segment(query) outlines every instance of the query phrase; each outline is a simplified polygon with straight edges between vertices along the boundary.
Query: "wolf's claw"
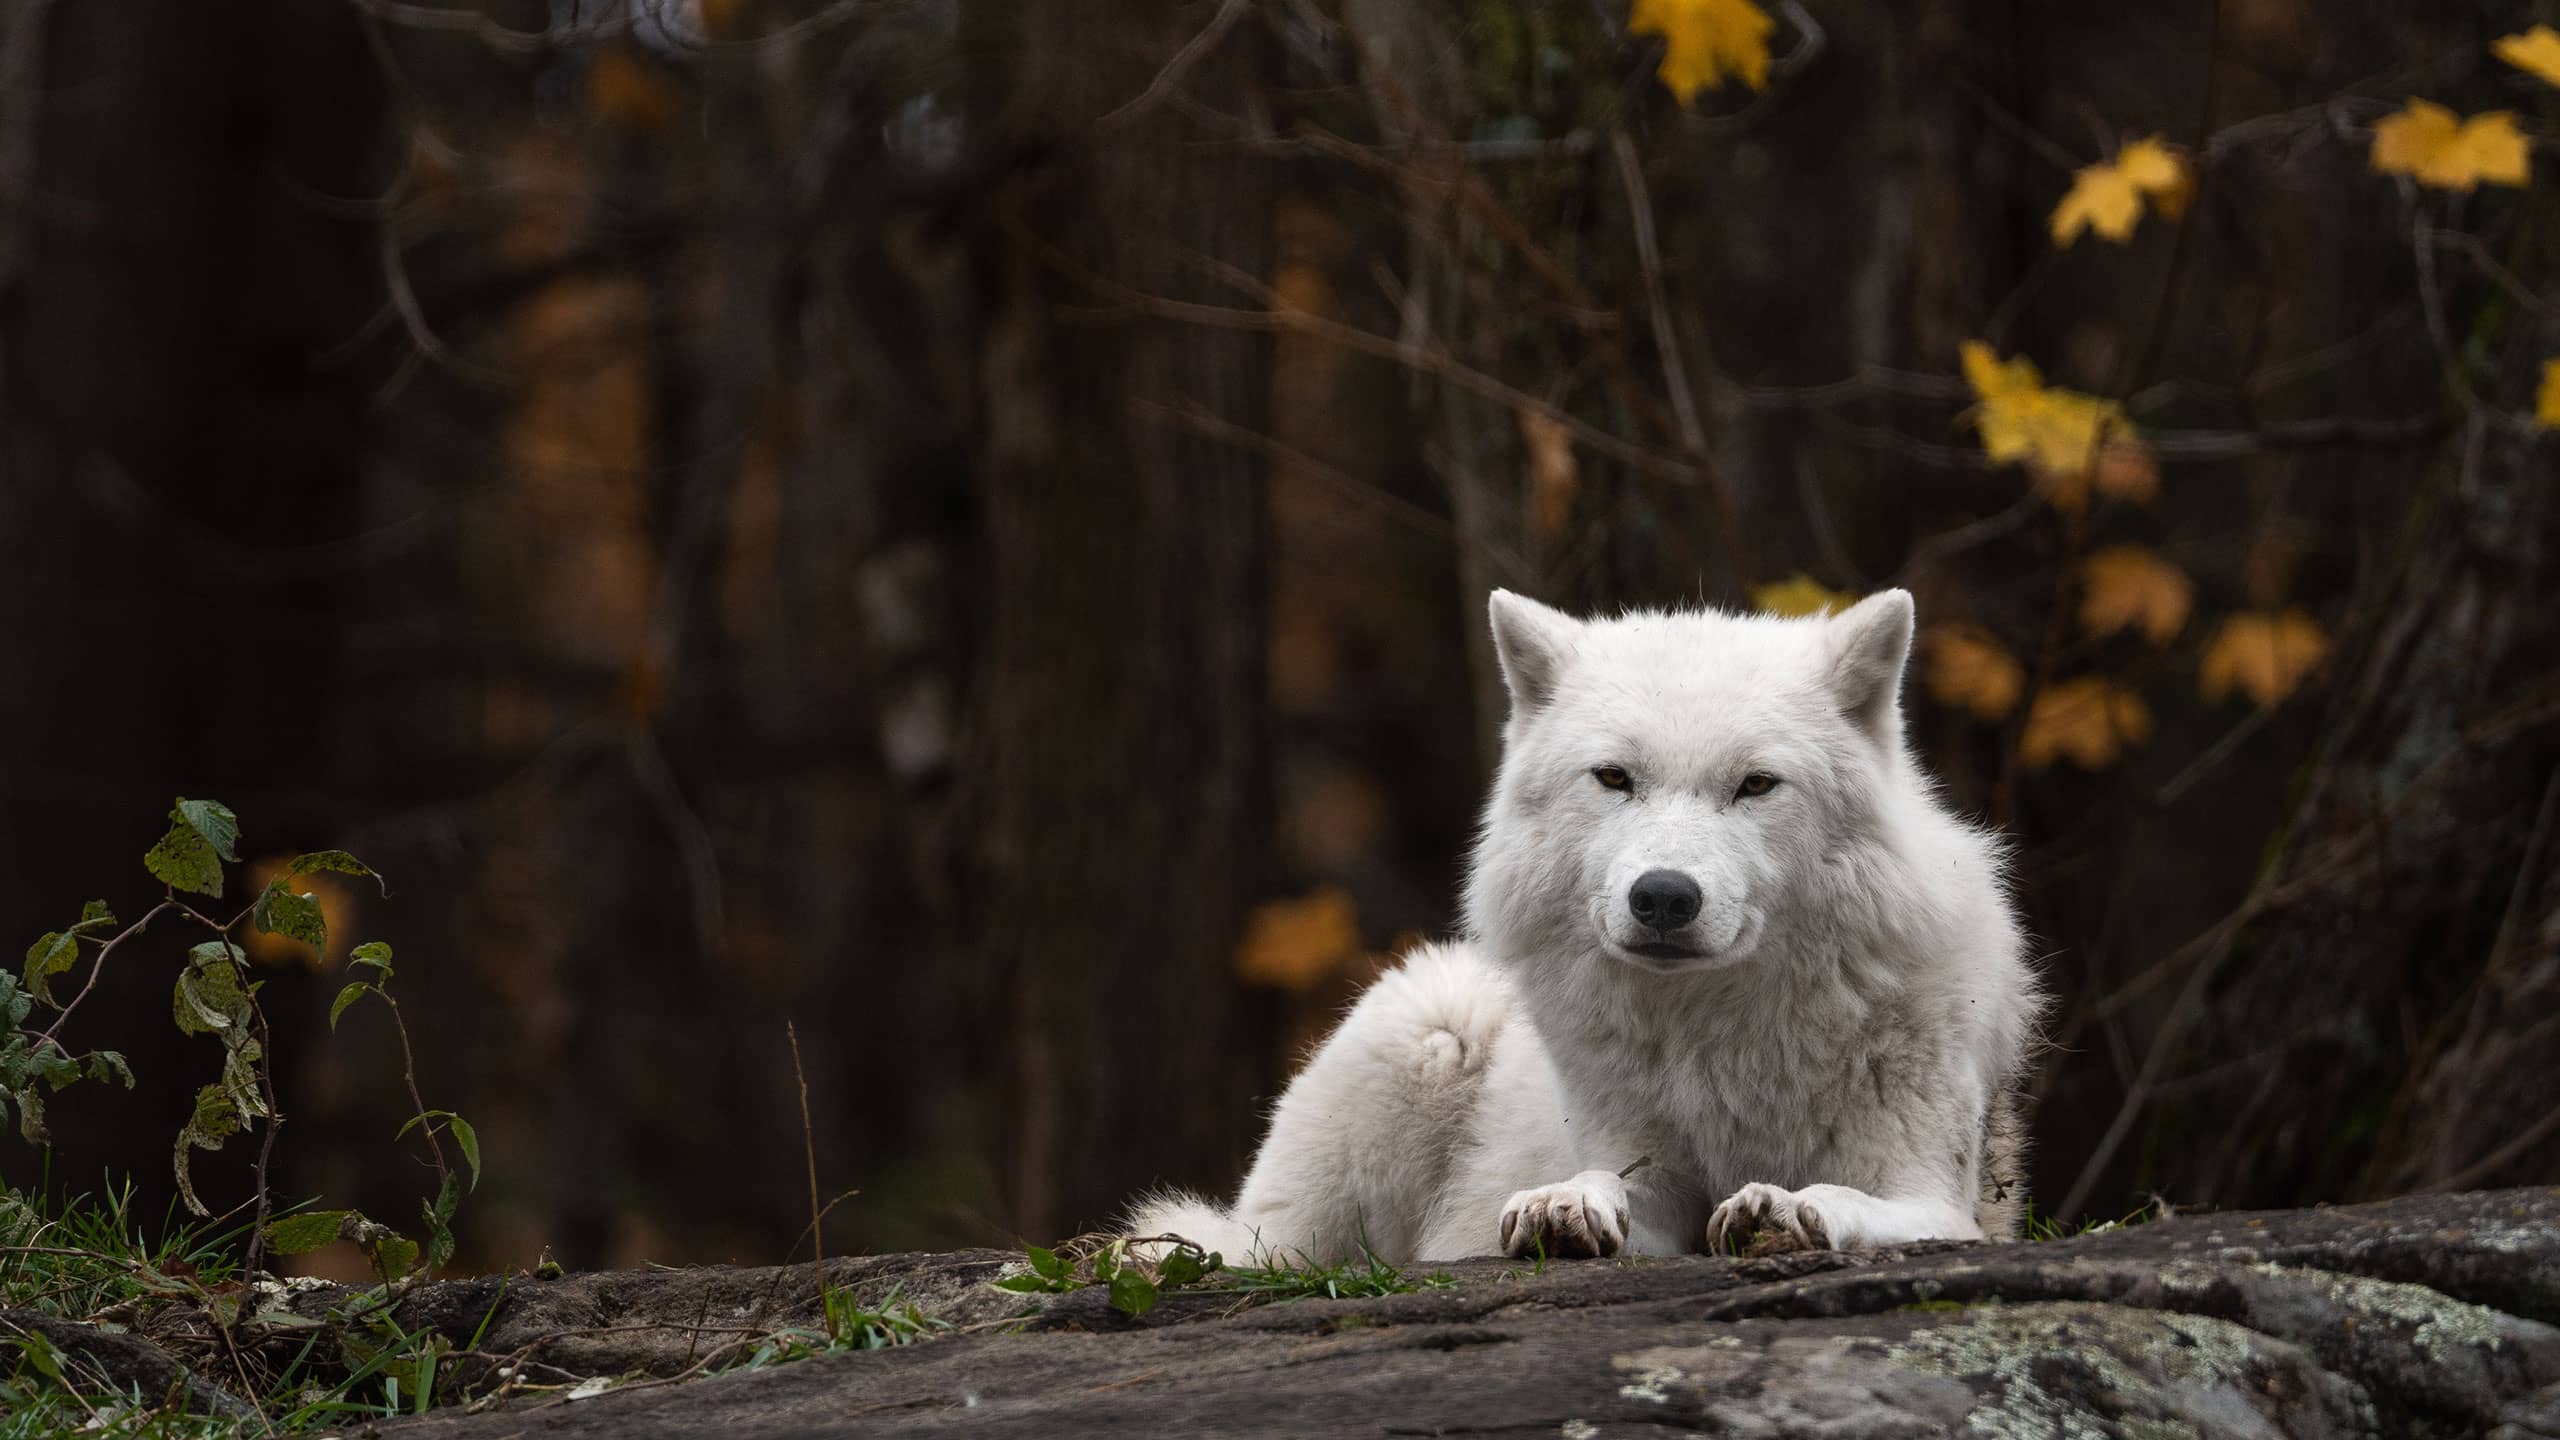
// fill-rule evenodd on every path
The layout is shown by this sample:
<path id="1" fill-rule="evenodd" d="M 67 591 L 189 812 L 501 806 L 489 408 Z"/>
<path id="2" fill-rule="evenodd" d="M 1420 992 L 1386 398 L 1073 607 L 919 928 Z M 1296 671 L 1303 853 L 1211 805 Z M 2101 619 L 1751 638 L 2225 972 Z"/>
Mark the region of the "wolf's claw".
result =
<path id="1" fill-rule="evenodd" d="M 1775 1185 L 1754 1183 L 1745 1185 L 1716 1209 L 1707 1226 L 1706 1247 L 1710 1253 L 1725 1253 L 1729 1240 L 1741 1240 L 1759 1234 L 1779 1240 L 1778 1249 L 1834 1249 L 1829 1226 L 1812 1199 Z"/>
<path id="2" fill-rule="evenodd" d="M 1506 1201 L 1500 1220 L 1500 1240 L 1506 1256 L 1525 1257 L 1542 1253 L 1548 1258 L 1611 1257 L 1623 1250 L 1632 1223 L 1625 1187 L 1607 1172 L 1589 1172 L 1572 1180 L 1517 1192 Z"/>

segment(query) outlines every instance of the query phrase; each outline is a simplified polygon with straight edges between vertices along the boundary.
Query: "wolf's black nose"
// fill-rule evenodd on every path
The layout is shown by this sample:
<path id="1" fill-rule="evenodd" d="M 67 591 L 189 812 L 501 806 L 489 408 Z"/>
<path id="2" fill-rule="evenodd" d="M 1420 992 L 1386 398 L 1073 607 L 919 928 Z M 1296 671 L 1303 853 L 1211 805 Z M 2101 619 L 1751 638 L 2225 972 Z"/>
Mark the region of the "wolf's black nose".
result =
<path id="1" fill-rule="evenodd" d="M 1695 919 L 1702 909 L 1703 897 L 1699 886 L 1686 874 L 1666 869 L 1656 869 L 1643 874 L 1633 884 L 1629 893 L 1629 904 L 1632 914 L 1640 923 L 1662 931 L 1678 929 Z"/>

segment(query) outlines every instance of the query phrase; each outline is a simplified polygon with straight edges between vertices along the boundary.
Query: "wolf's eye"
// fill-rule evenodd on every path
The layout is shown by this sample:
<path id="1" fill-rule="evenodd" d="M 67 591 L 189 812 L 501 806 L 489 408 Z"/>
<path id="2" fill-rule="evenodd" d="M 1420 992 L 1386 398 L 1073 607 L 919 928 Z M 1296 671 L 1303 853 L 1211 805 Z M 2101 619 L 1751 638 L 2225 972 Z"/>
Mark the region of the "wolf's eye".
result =
<path id="1" fill-rule="evenodd" d="M 1614 766 L 1601 766 L 1593 769 L 1591 774 L 1606 789 L 1622 792 L 1631 791 L 1633 778 L 1622 768 Z"/>
<path id="2" fill-rule="evenodd" d="M 1744 777 L 1737 790 L 1737 798 L 1755 797 L 1767 794 L 1779 784 L 1777 778 L 1763 772 L 1751 772 Z"/>

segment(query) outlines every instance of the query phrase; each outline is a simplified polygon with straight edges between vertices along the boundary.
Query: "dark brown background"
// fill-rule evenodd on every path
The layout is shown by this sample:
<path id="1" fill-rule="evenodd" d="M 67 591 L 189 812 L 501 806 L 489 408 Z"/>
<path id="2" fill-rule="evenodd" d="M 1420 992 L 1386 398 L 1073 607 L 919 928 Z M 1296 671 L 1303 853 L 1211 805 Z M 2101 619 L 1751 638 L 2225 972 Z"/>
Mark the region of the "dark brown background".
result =
<path id="1" fill-rule="evenodd" d="M 1493 583 L 1575 607 L 1713 600 L 1801 571 L 1841 589 L 1911 586 L 1924 618 L 1984 625 L 2047 680 L 2107 674 L 2146 697 L 2157 733 L 2103 771 L 2018 764 L 2019 715 L 1988 725 L 1911 687 L 1915 737 L 1957 801 L 2017 837 L 2019 890 L 2063 1001 L 2039 1082 L 2037 1190 L 2085 1215 L 2175 1201 L 2272 1204 L 2559 1176 L 2560 902 L 2548 832 L 2559 738 L 2552 450 L 2516 424 L 2559 337 L 2553 181 L 2456 197 L 2369 174 L 2366 127 L 2412 93 L 2553 127 L 2553 92 L 2485 55 L 2535 9 L 2263 0 L 2123 6 L 1828 0 L 1781 14 L 1773 87 L 1672 101 L 1617 0 L 939 0 L 712 4 L 496 3 L 478 24 L 388 0 L 136 5 L 0 0 L 0 910 L 30 940 L 96 893 L 138 910 L 141 854 L 174 792 L 235 805 L 255 857 L 342 843 L 392 876 L 393 898 L 340 900 L 340 932 L 396 944 L 428 1095 L 478 1122 L 491 1172 L 464 1219 L 465 1264 L 780 1257 L 808 1216 L 790 1020 L 806 1066 L 836 1249 L 1068 1233 L 1151 1182 L 1231 1182 L 1294 1055 L 1401 936 L 1444 929 L 1499 709 L 1479 620 Z M 321 1023 L 336 976 L 269 954 L 284 1071 L 283 1185 L 405 1215 L 420 1179 L 389 1137 L 402 1110 L 380 1018 Z M 1977 335 L 2132 409 L 2161 456 L 2160 496 L 2070 519 L 1978 454 L 1956 351 Z M 162 1034 L 174 938 L 119 965 L 73 1039 L 133 1052 L 143 1089 L 61 1103 L 55 1184 L 131 1169 L 154 1195 L 206 1047 Z M 2044 224 L 2078 165 L 2152 132 L 2191 149 L 2205 182 L 2185 221 L 2057 251 Z M 2279 709 L 2198 696 L 2198 656 L 2222 618 L 2297 605 L 2331 636 L 2329 662 Z M 2082 556 L 2109 543 L 2151 545 L 2194 577 L 2197 614 L 2165 648 L 2073 626 Z M 1519 416 L 1552 404 L 1581 425 L 1570 475 L 1537 475 Z M 8 1137 L 0 1174 L 46 1163 Z"/>

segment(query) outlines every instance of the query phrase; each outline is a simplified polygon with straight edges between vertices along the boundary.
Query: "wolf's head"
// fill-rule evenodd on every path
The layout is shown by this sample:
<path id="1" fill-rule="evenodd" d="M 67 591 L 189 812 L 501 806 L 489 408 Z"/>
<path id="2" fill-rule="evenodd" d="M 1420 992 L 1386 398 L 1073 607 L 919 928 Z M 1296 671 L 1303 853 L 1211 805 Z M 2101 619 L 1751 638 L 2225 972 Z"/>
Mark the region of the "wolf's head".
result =
<path id="1" fill-rule="evenodd" d="M 1831 617 L 1792 619 L 1695 611 L 1582 621 L 1503 590 L 1491 595 L 1492 631 L 1511 702 L 1502 761 L 1468 883 L 1469 924 L 1508 959 L 1601 952 L 1629 965 L 1665 973 L 1711 969 L 1822 936 L 1812 932 L 1858 918 L 1842 915 L 1842 867 L 1856 868 L 1862 841 L 1891 822 L 1896 804 L 1929 804 L 1905 757 L 1897 696 L 1914 624 L 1908 593 L 1889 589 Z"/>

